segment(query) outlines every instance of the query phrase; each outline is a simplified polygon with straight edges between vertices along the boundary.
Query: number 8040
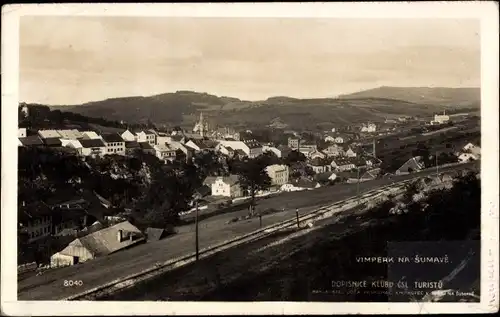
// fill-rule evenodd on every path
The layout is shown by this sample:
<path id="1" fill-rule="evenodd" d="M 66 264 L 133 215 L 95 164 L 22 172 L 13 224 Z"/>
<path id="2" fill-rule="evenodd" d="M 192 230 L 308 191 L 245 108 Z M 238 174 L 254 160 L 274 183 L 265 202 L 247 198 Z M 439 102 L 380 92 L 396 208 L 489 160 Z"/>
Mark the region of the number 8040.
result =
<path id="1" fill-rule="evenodd" d="M 81 280 L 64 280 L 63 286 L 64 285 L 66 287 L 81 286 L 83 285 L 83 281 Z"/>

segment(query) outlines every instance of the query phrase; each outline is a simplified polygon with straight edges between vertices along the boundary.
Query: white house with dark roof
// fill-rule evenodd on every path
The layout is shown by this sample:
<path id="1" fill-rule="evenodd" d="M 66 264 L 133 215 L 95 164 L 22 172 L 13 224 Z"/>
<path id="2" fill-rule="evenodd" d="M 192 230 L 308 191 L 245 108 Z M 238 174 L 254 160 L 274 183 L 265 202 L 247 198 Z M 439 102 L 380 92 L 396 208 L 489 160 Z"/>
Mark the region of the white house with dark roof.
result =
<path id="1" fill-rule="evenodd" d="M 154 131 L 147 130 L 143 131 L 144 130 L 137 130 L 139 131 L 135 131 L 136 140 L 140 143 L 142 142 L 146 142 L 153 146 L 156 144 L 156 133 L 152 132 Z"/>
<path id="2" fill-rule="evenodd" d="M 288 183 L 289 179 L 289 167 L 286 165 L 274 164 L 266 167 L 265 169 L 271 180 L 271 185 L 276 186 L 280 186 L 285 184 Z"/>
<path id="3" fill-rule="evenodd" d="M 234 198 L 242 196 L 242 190 L 239 181 L 239 175 L 231 175 L 226 177 L 217 177 L 211 185 L 212 193 L 213 196 L 221 196 L 230 197 Z"/>
<path id="4" fill-rule="evenodd" d="M 126 151 L 125 145 L 125 141 L 120 135 L 116 133 L 111 133 L 113 134 L 103 134 L 102 137 L 106 147 L 106 154 L 110 154 L 125 155 Z"/>
<path id="5" fill-rule="evenodd" d="M 156 155 L 158 158 L 166 163 L 168 161 L 174 161 L 176 157 L 176 150 L 170 147 L 166 144 L 159 144 L 154 146 L 155 151 Z"/>
<path id="6" fill-rule="evenodd" d="M 83 139 L 79 140 L 80 144 L 82 145 L 82 149 L 81 154 L 84 156 L 102 156 L 106 154 L 107 154 L 106 146 L 103 140 L 99 138 L 100 139 Z"/>

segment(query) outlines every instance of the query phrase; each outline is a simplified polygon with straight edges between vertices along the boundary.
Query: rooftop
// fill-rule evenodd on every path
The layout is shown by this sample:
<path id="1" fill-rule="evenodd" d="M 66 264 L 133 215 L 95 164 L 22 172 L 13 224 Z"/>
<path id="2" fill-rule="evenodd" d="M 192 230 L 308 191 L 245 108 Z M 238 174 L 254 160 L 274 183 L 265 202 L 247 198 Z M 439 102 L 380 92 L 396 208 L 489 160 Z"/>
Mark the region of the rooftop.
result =
<path id="1" fill-rule="evenodd" d="M 115 142 L 124 142 L 123 138 L 118 134 L 116 133 L 110 133 L 106 134 L 103 134 L 102 137 L 104 141 L 108 143 Z"/>
<path id="2" fill-rule="evenodd" d="M 101 147 L 105 147 L 105 146 L 104 142 L 100 139 L 81 139 L 80 142 L 83 148 L 88 148 Z"/>

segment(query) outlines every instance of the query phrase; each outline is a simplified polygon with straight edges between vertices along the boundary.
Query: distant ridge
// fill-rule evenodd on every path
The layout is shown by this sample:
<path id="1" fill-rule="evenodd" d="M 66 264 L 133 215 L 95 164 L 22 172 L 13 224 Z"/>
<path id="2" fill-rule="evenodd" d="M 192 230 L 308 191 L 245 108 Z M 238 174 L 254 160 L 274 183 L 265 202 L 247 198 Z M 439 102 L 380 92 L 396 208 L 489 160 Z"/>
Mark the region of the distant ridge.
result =
<path id="1" fill-rule="evenodd" d="M 480 88 L 457 88 L 435 87 L 399 87 L 383 86 L 381 87 L 339 96 L 340 99 L 374 98 L 378 98 L 400 100 L 420 104 L 434 104 L 450 106 L 455 105 L 460 106 L 464 105 L 475 106 L 479 106 L 480 98 Z"/>
<path id="2" fill-rule="evenodd" d="M 184 125 L 186 127 L 192 126 L 202 110 L 208 120 L 212 119 L 214 124 L 227 125 L 237 124 L 262 126 L 270 124 L 272 118 L 280 117 L 284 124 L 290 125 L 345 124 L 368 121 L 383 121 L 387 118 L 401 115 L 418 116 L 430 116 L 445 109 L 449 111 L 477 111 L 480 106 L 480 88 L 436 88 L 414 87 L 380 87 L 334 98 L 308 98 L 302 99 L 283 96 L 274 96 L 261 101 L 247 101 L 232 97 L 215 95 L 184 90 L 171 93 L 159 94 L 147 97 L 142 96 L 114 98 L 77 105 L 60 107 L 48 105 L 52 109 L 59 109 L 63 111 L 70 111 L 90 117 L 129 122 L 145 123 L 150 121 L 162 124 Z"/>

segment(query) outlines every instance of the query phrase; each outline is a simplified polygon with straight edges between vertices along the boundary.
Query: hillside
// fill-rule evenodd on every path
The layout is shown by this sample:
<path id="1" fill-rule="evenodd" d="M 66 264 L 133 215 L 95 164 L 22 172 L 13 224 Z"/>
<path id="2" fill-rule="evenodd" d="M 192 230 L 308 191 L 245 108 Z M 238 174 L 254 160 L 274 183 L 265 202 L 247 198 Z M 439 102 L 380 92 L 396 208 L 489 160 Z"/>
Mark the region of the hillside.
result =
<path id="1" fill-rule="evenodd" d="M 336 124 L 357 123 L 369 121 L 380 122 L 388 118 L 404 115 L 429 117 L 445 109 L 451 113 L 455 111 L 468 111 L 472 108 L 476 109 L 479 104 L 479 96 L 475 90 L 444 88 L 404 88 L 382 87 L 376 89 L 336 98 L 300 99 L 281 96 L 271 97 L 262 101 L 246 101 L 230 97 L 222 97 L 189 91 L 180 91 L 146 97 L 135 97 L 117 98 L 64 107 L 50 107 L 54 109 L 61 109 L 92 117 L 143 123 L 149 120 L 157 124 L 179 125 L 190 128 L 202 110 L 211 125 L 225 125 L 247 127 L 268 125 L 278 116 L 284 124 L 297 127 L 327 124 Z"/>
<path id="2" fill-rule="evenodd" d="M 480 95 L 480 88 L 449 88 L 437 87 L 433 88 L 427 87 L 393 87 L 384 86 L 372 89 L 350 94 L 338 96 L 342 99 L 369 98 L 380 98 L 401 100 L 419 104 L 443 105 L 450 106 L 475 106 L 479 107 Z"/>

